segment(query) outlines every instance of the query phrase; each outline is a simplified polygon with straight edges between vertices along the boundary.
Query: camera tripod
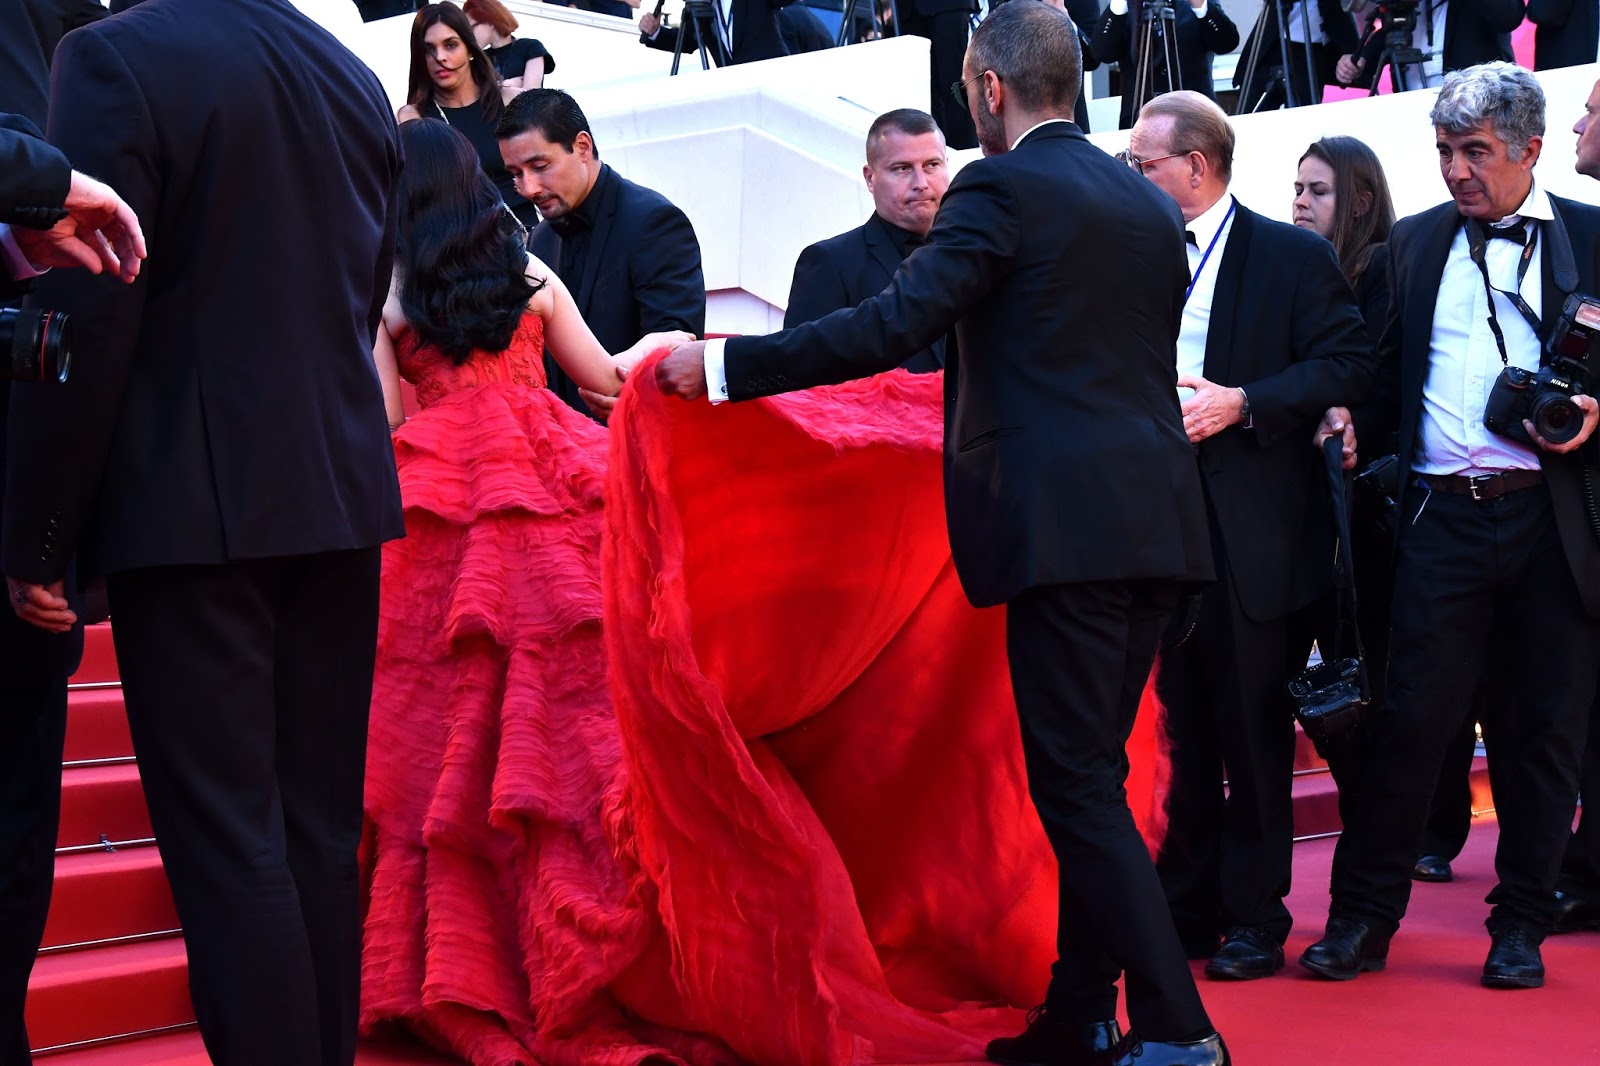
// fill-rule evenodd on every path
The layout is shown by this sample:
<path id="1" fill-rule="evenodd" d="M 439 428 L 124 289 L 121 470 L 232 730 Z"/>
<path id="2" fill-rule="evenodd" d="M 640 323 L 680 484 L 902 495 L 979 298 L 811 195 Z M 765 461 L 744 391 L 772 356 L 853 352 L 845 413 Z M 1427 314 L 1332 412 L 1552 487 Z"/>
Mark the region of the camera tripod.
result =
<path id="1" fill-rule="evenodd" d="M 697 47 L 703 70 L 708 70 L 713 66 L 731 60 L 731 40 L 727 19 L 719 0 L 686 0 L 680 19 L 670 74 L 678 75 L 685 44 L 685 35 L 692 23 L 694 28 Z"/>
<path id="2" fill-rule="evenodd" d="M 1428 55 L 1414 46 L 1414 35 L 1418 6 L 1416 2 L 1406 3 L 1402 2 L 1387 5 L 1382 9 L 1386 22 L 1384 33 L 1384 47 L 1372 73 L 1372 86 L 1368 95 L 1377 95 L 1381 82 L 1381 74 L 1386 67 L 1390 70 L 1394 91 L 1398 93 L 1426 87 L 1428 80 L 1425 65 Z M 1430 3 L 1429 19 L 1431 23 L 1432 13 Z"/>
<path id="3" fill-rule="evenodd" d="M 1263 6 L 1252 34 L 1250 47 L 1246 60 L 1234 115 L 1240 115 L 1275 109 L 1280 105 L 1291 108 L 1317 102 L 1309 97 L 1315 67 L 1309 9 L 1302 5 L 1300 11 L 1304 39 L 1305 67 L 1305 88 L 1309 98 L 1301 100 L 1295 86 L 1295 78 L 1290 59 L 1291 50 L 1282 0 L 1273 0 Z M 1267 23 L 1270 16 L 1273 22 L 1281 64 L 1267 67 L 1260 91 L 1252 99 L 1260 63 L 1267 36 Z"/>
<path id="4" fill-rule="evenodd" d="M 1136 49 L 1137 59 L 1132 88 L 1134 95 L 1131 114 L 1136 115 L 1149 100 L 1163 92 L 1181 90 L 1183 86 L 1175 32 L 1175 12 L 1171 0 L 1142 0 L 1139 11 L 1139 33 Z M 1157 87 L 1158 61 L 1163 64 L 1166 72 L 1166 89 Z"/>

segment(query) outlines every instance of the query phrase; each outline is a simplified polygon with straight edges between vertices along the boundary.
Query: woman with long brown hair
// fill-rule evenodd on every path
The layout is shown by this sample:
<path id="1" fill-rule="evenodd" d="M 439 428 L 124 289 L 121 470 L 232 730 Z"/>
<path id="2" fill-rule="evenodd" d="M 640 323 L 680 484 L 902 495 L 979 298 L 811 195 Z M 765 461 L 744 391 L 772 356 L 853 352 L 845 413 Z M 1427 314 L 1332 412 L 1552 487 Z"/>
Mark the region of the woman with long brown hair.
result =
<path id="1" fill-rule="evenodd" d="M 1381 162 L 1370 147 L 1358 139 L 1346 136 L 1325 137 L 1311 144 L 1299 161 L 1292 208 L 1294 225 L 1315 231 L 1333 244 L 1343 273 L 1355 292 L 1369 333 L 1375 345 L 1382 330 L 1388 304 L 1386 243 L 1395 219 L 1392 197 Z"/>
<path id="2" fill-rule="evenodd" d="M 505 103 L 519 90 L 503 86 L 497 70 L 478 42 L 469 18 L 459 7 L 449 1 L 422 6 L 415 17 L 410 36 L 410 68 L 406 103 L 396 115 L 400 123 L 427 118 L 442 120 L 467 137 L 475 149 L 484 173 L 493 181 L 503 201 L 526 230 L 538 223 L 537 210 L 516 191 L 514 181 L 504 166 L 495 132 Z"/>

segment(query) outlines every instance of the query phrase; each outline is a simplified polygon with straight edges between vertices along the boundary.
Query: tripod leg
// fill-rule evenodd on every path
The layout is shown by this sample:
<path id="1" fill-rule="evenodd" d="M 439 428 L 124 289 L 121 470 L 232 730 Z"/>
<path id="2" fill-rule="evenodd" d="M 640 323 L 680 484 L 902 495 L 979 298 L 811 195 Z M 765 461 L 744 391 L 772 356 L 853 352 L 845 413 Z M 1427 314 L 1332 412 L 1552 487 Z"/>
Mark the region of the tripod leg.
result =
<path id="1" fill-rule="evenodd" d="M 1267 8 L 1263 7 L 1251 36 L 1249 50 L 1245 61 L 1244 74 L 1240 86 L 1235 109 L 1236 116 L 1253 112 L 1248 106 L 1249 97 L 1254 90 L 1254 83 L 1258 68 L 1261 51 L 1266 31 Z"/>
<path id="2" fill-rule="evenodd" d="M 1174 20 L 1172 24 L 1165 26 L 1163 35 L 1164 55 L 1167 71 L 1167 82 L 1169 91 L 1181 91 L 1184 87 L 1181 68 L 1177 51 Z"/>

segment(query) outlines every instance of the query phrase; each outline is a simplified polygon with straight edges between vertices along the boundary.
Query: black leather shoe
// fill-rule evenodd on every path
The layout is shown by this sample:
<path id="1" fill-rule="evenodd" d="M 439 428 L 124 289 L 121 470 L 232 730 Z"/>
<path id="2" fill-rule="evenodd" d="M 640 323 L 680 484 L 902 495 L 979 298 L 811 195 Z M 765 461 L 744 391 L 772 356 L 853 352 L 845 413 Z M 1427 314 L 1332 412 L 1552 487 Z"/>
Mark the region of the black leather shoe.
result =
<path id="1" fill-rule="evenodd" d="M 1444 883 L 1453 881 L 1453 871 L 1450 860 L 1437 855 L 1423 855 L 1418 858 L 1412 869 L 1411 878 L 1417 882 Z"/>
<path id="2" fill-rule="evenodd" d="M 1072 1024 L 1057 1021 L 1049 1016 L 1043 1005 L 1028 1011 L 1026 1030 L 1019 1036 L 993 1039 L 986 1047 L 986 1058 L 1000 1066 L 1113 1066 L 1132 1043 L 1124 1037 L 1116 1019 L 1088 1024 Z"/>
<path id="3" fill-rule="evenodd" d="M 1302 967 L 1319 976 L 1332 980 L 1351 980 L 1363 972 L 1381 971 L 1385 968 L 1389 938 L 1380 938 L 1367 923 L 1349 917 L 1330 917 L 1323 938 L 1306 949 L 1298 961 Z"/>
<path id="4" fill-rule="evenodd" d="M 1214 1033 L 1203 1040 L 1182 1042 L 1164 1042 L 1142 1041 L 1130 1034 L 1129 1039 L 1134 1045 L 1123 1057 L 1115 1059 L 1115 1066 L 1231 1066 L 1231 1057 L 1220 1034 Z"/>
<path id="5" fill-rule="evenodd" d="M 1219 950 L 1211 957 L 1204 970 L 1207 976 L 1214 979 L 1248 980 L 1268 977 L 1281 970 L 1285 962 L 1283 948 L 1271 934 L 1261 927 L 1238 926 L 1228 931 Z"/>
<path id="6" fill-rule="evenodd" d="M 1545 969 L 1542 959 L 1538 939 L 1521 926 L 1509 926 L 1493 934 L 1492 944 L 1485 963 L 1481 980 L 1483 985 L 1490 988 L 1522 989 L 1543 987 L 1545 980 Z"/>
<path id="7" fill-rule="evenodd" d="M 1600 930 L 1600 900 L 1579 894 L 1560 891 L 1556 892 L 1557 912 L 1551 931 L 1558 934 L 1577 931 Z"/>

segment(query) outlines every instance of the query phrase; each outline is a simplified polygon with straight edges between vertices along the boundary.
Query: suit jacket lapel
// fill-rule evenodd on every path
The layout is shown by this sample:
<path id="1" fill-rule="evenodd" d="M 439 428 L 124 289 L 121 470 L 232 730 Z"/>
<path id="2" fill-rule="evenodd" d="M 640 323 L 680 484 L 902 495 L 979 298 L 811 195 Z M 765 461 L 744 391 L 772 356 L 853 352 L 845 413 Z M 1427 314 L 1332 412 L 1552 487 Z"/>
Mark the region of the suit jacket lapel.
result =
<path id="1" fill-rule="evenodd" d="M 1417 421 L 1420 415 L 1424 382 L 1431 357 L 1431 340 L 1440 284 L 1452 244 L 1462 224 L 1462 217 L 1452 204 L 1445 204 L 1429 224 L 1427 231 L 1421 234 L 1413 262 L 1404 265 L 1408 272 L 1403 283 L 1404 317 L 1402 323 L 1401 406 L 1401 449 L 1414 449 Z M 1403 453 L 1401 458 L 1409 464 L 1412 456 Z M 1391 259 L 1392 266 L 1402 265 Z"/>
<path id="2" fill-rule="evenodd" d="M 1234 313 L 1240 305 L 1239 297 L 1250 243 L 1255 223 L 1255 214 L 1236 202 L 1232 224 L 1217 272 L 1210 319 L 1208 323 L 1203 375 L 1210 381 L 1228 381 L 1235 334 Z"/>
<path id="3" fill-rule="evenodd" d="M 885 271 L 885 286 L 891 280 L 900 267 L 902 259 L 883 223 L 876 214 L 862 227 L 863 236 L 868 251 L 873 260 Z"/>
<path id="4" fill-rule="evenodd" d="M 1540 317 L 1542 325 L 1547 327 L 1559 317 L 1567 296 L 1578 290 L 1580 281 L 1569 234 L 1563 218 L 1562 205 L 1558 198 L 1550 197 L 1555 219 L 1540 225 L 1540 252 L 1542 276 Z"/>
<path id="5" fill-rule="evenodd" d="M 612 227 L 612 222 L 617 206 L 620 178 L 606 165 L 599 180 L 605 186 L 599 190 L 602 198 L 595 219 L 583 268 L 583 274 L 576 295 L 576 302 L 580 311 L 586 318 L 590 317 L 595 282 L 605 251 L 605 246 Z"/>

